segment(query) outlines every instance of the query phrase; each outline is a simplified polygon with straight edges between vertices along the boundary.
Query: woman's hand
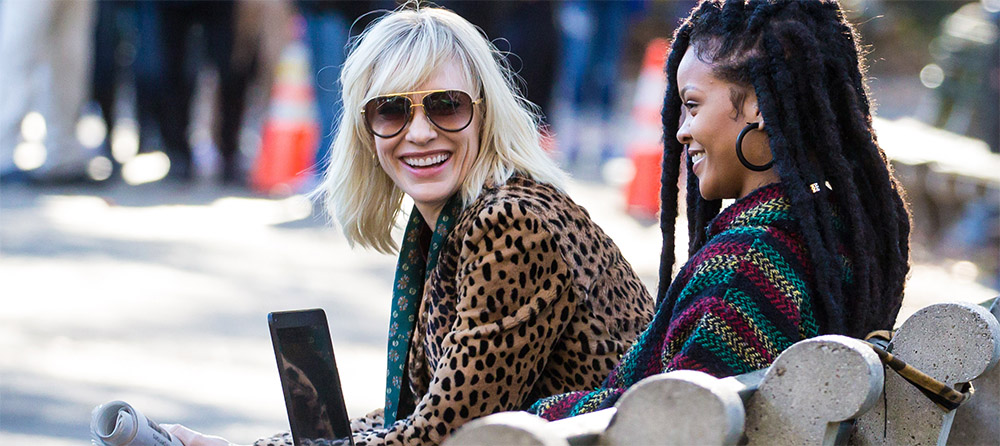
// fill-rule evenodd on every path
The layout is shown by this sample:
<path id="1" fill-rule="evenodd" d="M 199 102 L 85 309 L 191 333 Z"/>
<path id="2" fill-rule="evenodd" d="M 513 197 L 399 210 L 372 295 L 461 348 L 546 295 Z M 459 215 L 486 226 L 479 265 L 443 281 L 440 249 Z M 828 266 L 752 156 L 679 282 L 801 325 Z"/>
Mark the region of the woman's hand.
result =
<path id="1" fill-rule="evenodd" d="M 178 424 L 162 424 L 161 427 L 165 429 L 167 432 L 176 437 L 186 446 L 235 446 L 234 444 L 220 437 L 205 435 Z"/>

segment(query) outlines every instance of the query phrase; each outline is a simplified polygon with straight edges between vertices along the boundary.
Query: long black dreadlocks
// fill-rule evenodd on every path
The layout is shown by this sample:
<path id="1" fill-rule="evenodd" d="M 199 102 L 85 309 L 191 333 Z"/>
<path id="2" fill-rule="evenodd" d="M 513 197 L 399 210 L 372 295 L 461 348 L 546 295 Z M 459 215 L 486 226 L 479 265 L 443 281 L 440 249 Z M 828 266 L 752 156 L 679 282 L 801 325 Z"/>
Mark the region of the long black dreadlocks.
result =
<path id="1" fill-rule="evenodd" d="M 676 74 L 680 60 L 690 47 L 701 60 L 712 63 L 715 77 L 754 90 L 764 120 L 776 169 L 792 204 L 792 212 L 800 223 L 816 275 L 821 331 L 859 337 L 874 329 L 891 328 L 901 304 L 904 281 L 908 271 L 910 216 L 899 185 L 892 174 L 874 133 L 864 71 L 855 32 L 835 0 L 703 0 L 676 31 L 666 65 L 668 84 L 662 113 L 665 149 L 661 183 L 661 229 L 664 235 L 657 296 L 663 296 L 669 283 L 674 262 L 674 247 L 680 162 L 685 158 L 683 145 L 676 140 L 681 110 Z M 697 192 L 699 186 L 688 161 L 687 202 L 689 253 L 693 254 L 706 243 L 705 227 L 720 212 L 720 200 L 705 201 Z M 850 290 L 843 287 L 844 266 L 836 261 L 839 246 L 848 245 L 852 277 Z M 847 228 L 835 228 L 835 213 Z M 821 185 L 819 194 L 809 190 L 812 184 Z M 846 232 L 851 240 L 841 240 Z"/>

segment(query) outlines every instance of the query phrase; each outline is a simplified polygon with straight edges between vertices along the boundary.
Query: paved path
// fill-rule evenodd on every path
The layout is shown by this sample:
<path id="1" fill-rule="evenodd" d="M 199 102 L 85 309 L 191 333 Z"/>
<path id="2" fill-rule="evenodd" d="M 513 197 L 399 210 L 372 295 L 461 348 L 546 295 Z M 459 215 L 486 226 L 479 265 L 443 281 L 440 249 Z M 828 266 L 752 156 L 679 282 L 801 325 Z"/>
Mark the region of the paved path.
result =
<path id="1" fill-rule="evenodd" d="M 394 257 L 350 248 L 339 233 L 309 216 L 310 205 L 301 198 L 265 199 L 206 185 L 188 187 L 155 184 L 136 187 L 118 186 L 90 189 L 33 188 L 5 185 L 0 192 L 0 429 L 0 444 L 51 446 L 86 444 L 90 411 L 95 405 L 116 399 L 127 400 L 158 422 L 177 422 L 242 443 L 286 428 L 287 422 L 265 320 L 267 311 L 316 307 L 326 308 L 337 350 L 349 412 L 358 415 L 381 404 L 384 381 L 384 347 Z M 644 225 L 623 214 L 621 194 L 607 186 L 579 183 L 572 186 L 571 195 L 590 210 L 595 220 L 615 239 L 649 287 L 654 288 L 660 239 L 656 226 Z M 917 264 L 908 291 L 906 312 L 939 298 L 982 301 L 996 293 L 942 267 Z"/>

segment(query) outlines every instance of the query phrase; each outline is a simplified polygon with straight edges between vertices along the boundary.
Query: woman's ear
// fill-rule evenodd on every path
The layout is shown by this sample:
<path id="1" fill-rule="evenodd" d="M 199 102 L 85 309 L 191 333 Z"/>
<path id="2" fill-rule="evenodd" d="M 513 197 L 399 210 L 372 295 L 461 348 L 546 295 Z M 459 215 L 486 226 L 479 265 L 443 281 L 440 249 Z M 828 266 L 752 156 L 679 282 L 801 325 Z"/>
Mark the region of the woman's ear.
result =
<path id="1" fill-rule="evenodd" d="M 766 127 L 764 121 L 759 109 L 759 106 L 756 95 L 751 91 L 744 105 L 744 114 L 748 119 L 748 124 L 755 122 L 759 124 L 758 130 L 762 130 Z"/>

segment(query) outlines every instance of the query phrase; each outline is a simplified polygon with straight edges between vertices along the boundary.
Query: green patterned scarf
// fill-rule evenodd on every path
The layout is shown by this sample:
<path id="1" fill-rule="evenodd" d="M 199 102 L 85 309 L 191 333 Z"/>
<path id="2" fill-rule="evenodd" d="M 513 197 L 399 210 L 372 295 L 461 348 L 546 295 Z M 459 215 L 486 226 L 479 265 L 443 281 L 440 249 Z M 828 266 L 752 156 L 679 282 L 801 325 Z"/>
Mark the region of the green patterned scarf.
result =
<path id="1" fill-rule="evenodd" d="M 384 413 L 384 425 L 389 426 L 399 418 L 406 417 L 409 413 L 400 413 L 401 400 L 401 391 L 408 386 L 405 368 L 408 350 L 415 323 L 417 310 L 423 293 L 424 284 L 436 265 L 443 242 L 453 226 L 461 209 L 461 194 L 456 194 L 446 203 L 439 216 L 428 247 L 426 239 L 429 228 L 415 206 L 412 211 L 405 230 L 397 264 L 393 292 L 393 300 L 388 339 L 388 366 L 386 386 L 386 399 Z"/>

